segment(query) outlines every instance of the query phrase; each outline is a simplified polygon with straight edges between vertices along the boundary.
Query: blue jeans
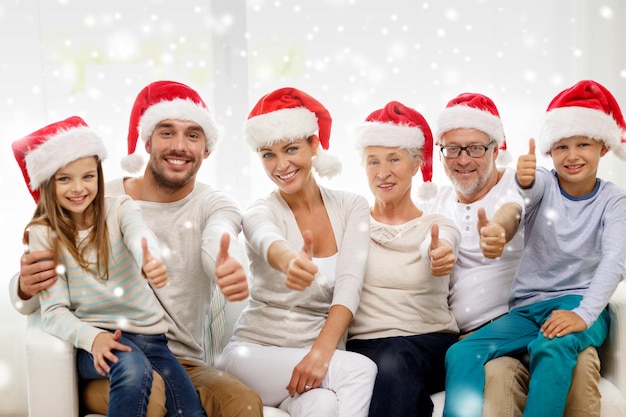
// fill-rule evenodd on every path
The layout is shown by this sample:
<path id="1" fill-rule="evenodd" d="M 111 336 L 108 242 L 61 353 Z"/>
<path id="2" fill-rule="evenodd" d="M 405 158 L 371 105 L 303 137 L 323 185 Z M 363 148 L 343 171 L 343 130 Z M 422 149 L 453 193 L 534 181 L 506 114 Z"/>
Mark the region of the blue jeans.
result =
<path id="1" fill-rule="evenodd" d="M 578 353 L 590 346 L 599 347 L 607 337 L 610 319 L 607 309 L 603 311 L 593 325 L 586 330 L 551 339 L 544 337 L 540 330 L 541 326 L 551 315 L 553 310 L 572 310 L 580 304 L 581 296 L 568 295 L 514 309 L 509 313 L 477 331 L 450 348 L 446 356 L 446 398 L 443 417 L 482 417 L 483 392 L 485 381 L 484 364 L 491 359 L 502 356 L 522 354 L 527 351 L 530 357 L 530 385 L 523 416 L 537 417 L 563 416 L 566 401 L 572 378 L 572 373 L 578 358 Z"/>
<path id="2" fill-rule="evenodd" d="M 365 355 L 377 364 L 378 370 L 373 390 L 369 411 L 369 417 L 421 417 L 432 416 L 433 404 L 429 395 L 444 390 L 445 372 L 444 361 L 446 350 L 457 341 L 457 334 L 441 333 L 432 333 L 420 335 L 391 337 L 366 340 L 349 340 L 346 349 Z"/>
<path id="3" fill-rule="evenodd" d="M 115 363 L 109 362 L 111 369 L 107 377 L 110 381 L 110 388 L 108 409 L 107 413 L 108 417 L 145 417 L 152 383 L 153 369 L 162 376 L 165 384 L 167 417 L 178 416 L 206 416 L 194 387 L 186 372 L 167 346 L 167 339 L 164 334 L 146 335 L 124 332 L 119 342 L 132 348 L 131 352 L 113 351 L 119 360 Z M 96 371 L 92 354 L 79 348 L 77 354 L 78 370 L 80 377 L 87 380 L 105 378 Z"/>

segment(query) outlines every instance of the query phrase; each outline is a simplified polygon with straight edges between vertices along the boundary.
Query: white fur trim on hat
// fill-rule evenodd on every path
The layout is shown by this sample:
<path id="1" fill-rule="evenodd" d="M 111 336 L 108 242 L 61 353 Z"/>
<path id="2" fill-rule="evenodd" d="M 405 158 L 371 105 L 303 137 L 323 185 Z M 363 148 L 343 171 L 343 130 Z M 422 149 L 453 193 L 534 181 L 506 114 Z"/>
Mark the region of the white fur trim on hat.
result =
<path id="1" fill-rule="evenodd" d="M 480 110 L 472 107 L 461 105 L 456 105 L 443 110 L 439 117 L 437 127 L 436 136 L 438 143 L 441 139 L 441 136 L 447 132 L 456 129 L 476 129 L 485 133 L 491 138 L 495 140 L 498 146 L 502 146 L 505 140 L 504 132 L 502 122 L 500 118 L 487 111 Z"/>
<path id="2" fill-rule="evenodd" d="M 219 137 L 219 129 L 209 110 L 190 99 L 176 99 L 169 101 L 162 101 L 147 108 L 141 117 L 138 128 L 139 136 L 144 143 L 149 139 L 158 123 L 168 119 L 192 121 L 201 126 L 207 139 L 207 147 L 209 151 L 213 151 Z"/>
<path id="3" fill-rule="evenodd" d="M 356 145 L 357 149 L 363 149 L 369 146 L 395 147 L 408 149 L 413 148 L 423 148 L 425 140 L 424 135 L 420 128 L 415 126 L 400 125 L 392 123 L 370 122 L 366 122 L 356 129 Z"/>
<path id="4" fill-rule="evenodd" d="M 42 184 L 47 181 L 55 174 L 57 170 L 78 159 L 90 156 L 95 156 L 100 160 L 104 160 L 107 156 L 107 152 L 101 139 L 89 127 L 79 127 L 60 131 L 28 153 L 25 158 L 26 166 L 30 180 L 30 189 L 34 191 Z"/>
<path id="5" fill-rule="evenodd" d="M 278 110 L 249 118 L 244 124 L 244 136 L 246 141 L 251 148 L 255 150 L 265 145 L 269 145 L 284 140 L 293 140 L 306 138 L 314 134 L 318 131 L 318 123 L 317 116 L 305 107 L 290 108 Z"/>
<path id="6" fill-rule="evenodd" d="M 555 143 L 563 139 L 575 136 L 583 136 L 602 141 L 612 150 L 622 159 L 626 159 L 626 150 L 622 145 L 622 130 L 612 116 L 602 111 L 584 107 L 567 106 L 553 109 L 546 113 L 544 117 L 544 122 L 539 137 L 540 147 L 540 151 L 545 154 L 549 153 Z"/>

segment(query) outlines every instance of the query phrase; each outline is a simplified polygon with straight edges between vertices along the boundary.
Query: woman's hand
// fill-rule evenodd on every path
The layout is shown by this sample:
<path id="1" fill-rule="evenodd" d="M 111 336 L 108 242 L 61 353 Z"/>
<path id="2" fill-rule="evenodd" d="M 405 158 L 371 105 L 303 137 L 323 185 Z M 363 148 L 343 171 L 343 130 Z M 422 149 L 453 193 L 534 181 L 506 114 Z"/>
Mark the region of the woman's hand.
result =
<path id="1" fill-rule="evenodd" d="M 328 353 L 314 348 L 297 364 L 293 371 L 289 384 L 286 388 L 292 398 L 296 393 L 301 394 L 312 389 L 320 386 L 327 373 L 330 360 L 334 351 Z"/>
<path id="2" fill-rule="evenodd" d="M 286 286 L 291 289 L 301 291 L 309 287 L 314 280 L 319 268 L 312 260 L 313 247 L 312 243 L 313 239 L 312 234 L 310 230 L 305 230 L 302 235 L 304 240 L 303 248 L 299 254 L 289 262 L 285 273 L 287 274 Z"/>
<path id="3" fill-rule="evenodd" d="M 431 274 L 434 276 L 445 276 L 450 274 L 455 263 L 456 259 L 451 246 L 447 241 L 439 239 L 439 229 L 437 224 L 433 224 L 431 228 L 431 244 L 429 249 L 429 253 L 431 266 Z"/>
<path id="4" fill-rule="evenodd" d="M 293 370 L 291 380 L 286 388 L 290 396 L 294 396 L 296 393 L 301 394 L 311 389 L 318 388 L 326 376 L 330 362 L 333 356 L 338 343 L 342 336 L 345 332 L 353 318 L 352 313 L 348 308 L 342 305 L 332 305 L 325 324 L 309 352 L 306 354 Z"/>

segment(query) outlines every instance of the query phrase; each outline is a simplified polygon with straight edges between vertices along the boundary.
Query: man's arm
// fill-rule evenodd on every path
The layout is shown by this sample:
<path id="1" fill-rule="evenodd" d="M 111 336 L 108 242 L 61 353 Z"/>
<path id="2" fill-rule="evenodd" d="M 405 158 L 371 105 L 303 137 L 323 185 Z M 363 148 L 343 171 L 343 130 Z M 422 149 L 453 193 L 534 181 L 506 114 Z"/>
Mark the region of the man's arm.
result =
<path id="1" fill-rule="evenodd" d="M 505 236 L 505 240 L 507 243 L 514 237 L 518 230 L 522 214 L 522 209 L 517 203 L 506 203 L 499 208 L 494 214 L 492 218 L 492 222 L 496 223 L 504 229 Z"/>
<path id="2" fill-rule="evenodd" d="M 215 276 L 216 282 L 222 293 L 228 301 L 240 301 L 246 299 L 248 295 L 248 285 L 246 272 L 240 260 L 240 249 L 238 236 L 242 228 L 242 214 L 239 208 L 232 198 L 222 193 L 215 193 L 211 199 L 211 216 L 203 231 L 202 238 L 202 265 L 208 276 Z"/>
<path id="3" fill-rule="evenodd" d="M 16 273 L 11 279 L 9 283 L 9 292 L 12 303 L 14 307 L 20 314 L 27 315 L 32 313 L 39 308 L 39 297 L 31 297 L 25 300 L 20 297 L 19 292 L 19 288 L 20 274 Z"/>

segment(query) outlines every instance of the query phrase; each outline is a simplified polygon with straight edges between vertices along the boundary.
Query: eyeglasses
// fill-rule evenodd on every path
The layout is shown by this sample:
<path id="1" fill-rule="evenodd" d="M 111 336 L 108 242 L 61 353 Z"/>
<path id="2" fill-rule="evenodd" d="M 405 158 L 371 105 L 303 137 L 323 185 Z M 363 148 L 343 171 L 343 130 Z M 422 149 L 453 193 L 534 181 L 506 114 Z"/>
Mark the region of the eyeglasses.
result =
<path id="1" fill-rule="evenodd" d="M 493 139 L 488 145 L 472 145 L 463 147 L 457 146 L 440 146 L 440 150 L 444 157 L 452 159 L 460 157 L 462 151 L 465 151 L 468 156 L 472 158 L 478 158 L 483 157 L 490 148 L 495 142 Z"/>

